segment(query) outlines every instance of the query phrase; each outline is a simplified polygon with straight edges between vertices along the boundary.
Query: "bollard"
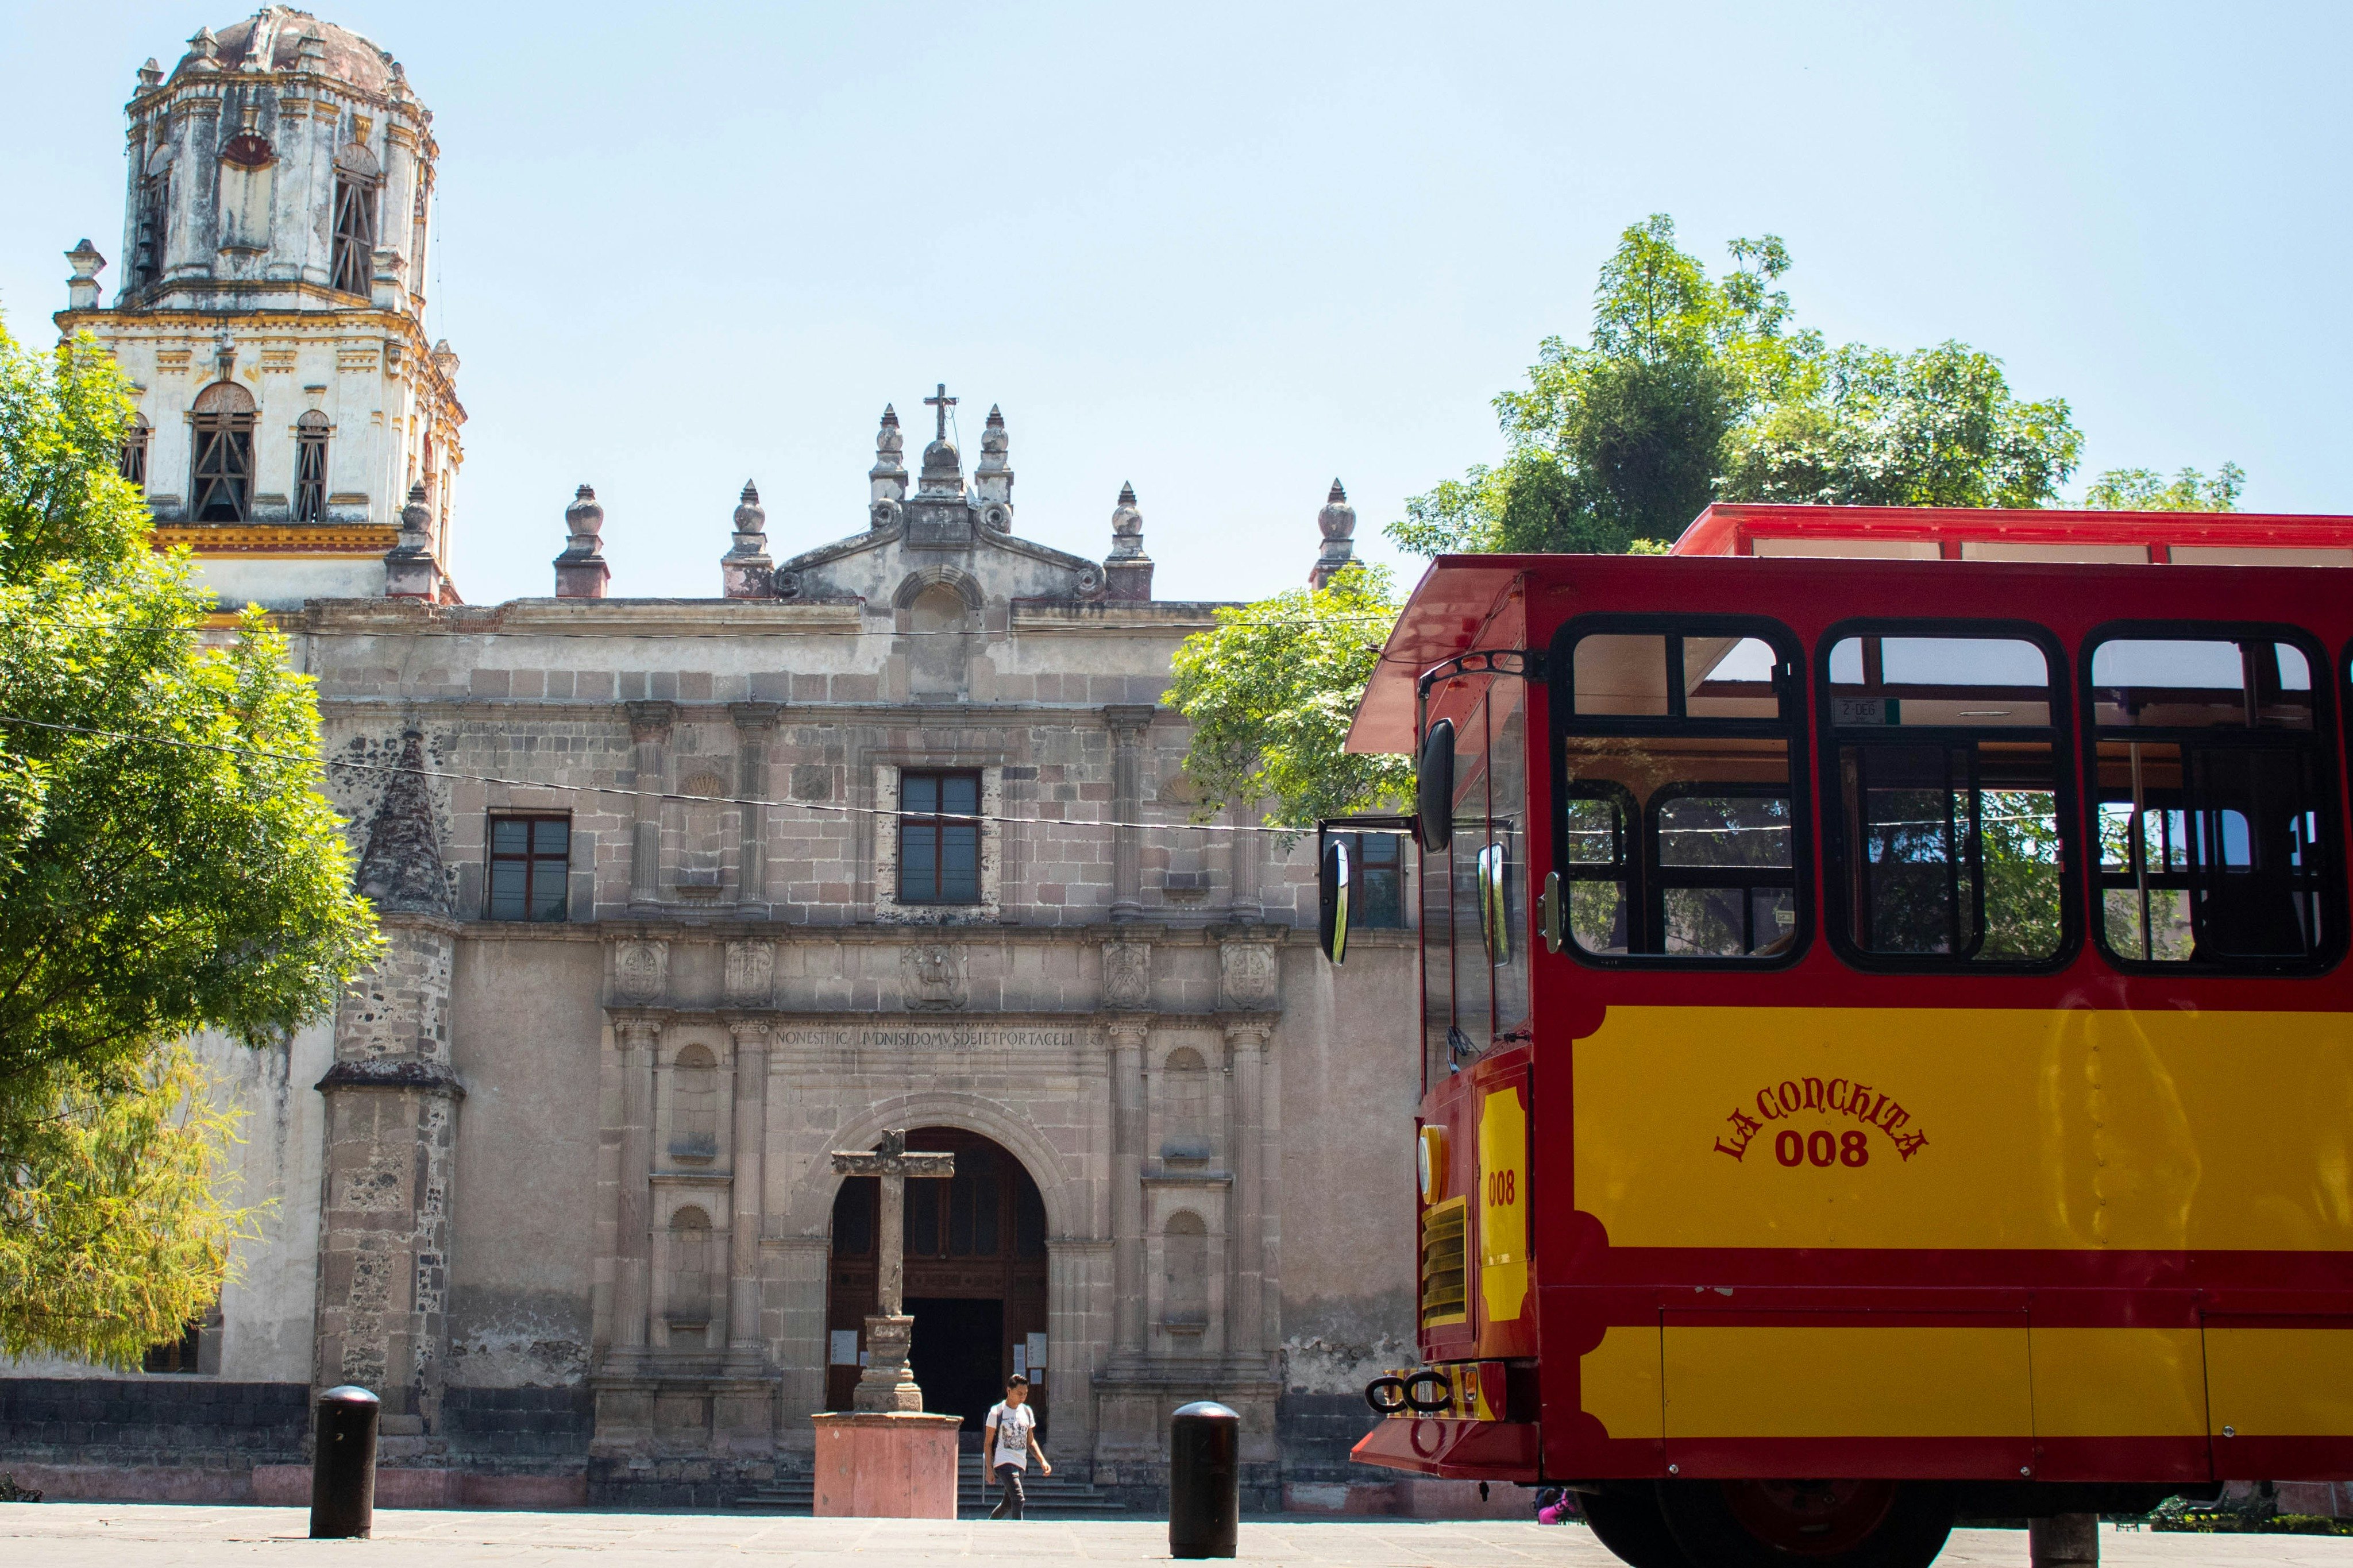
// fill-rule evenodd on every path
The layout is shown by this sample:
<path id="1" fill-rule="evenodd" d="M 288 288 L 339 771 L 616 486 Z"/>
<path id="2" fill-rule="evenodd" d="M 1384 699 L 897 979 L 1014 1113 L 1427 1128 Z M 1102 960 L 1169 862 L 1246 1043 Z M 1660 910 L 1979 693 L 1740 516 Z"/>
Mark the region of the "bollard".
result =
<path id="1" fill-rule="evenodd" d="M 1177 1560 L 1236 1556 L 1240 1509 L 1239 1415 L 1230 1409 L 1213 1401 L 1198 1401 L 1179 1408 L 1171 1419 L 1170 1552 Z"/>
<path id="2" fill-rule="evenodd" d="M 2099 1561 L 2098 1518 L 2095 1514 L 2076 1513 L 2029 1520 L 2030 1563 L 2032 1568 L 2095 1568 Z"/>
<path id="3" fill-rule="evenodd" d="M 313 1539 L 367 1538 L 371 1532 L 380 1402 L 375 1394 L 359 1386 L 344 1385 L 327 1390 L 318 1400 L 310 1537 Z"/>

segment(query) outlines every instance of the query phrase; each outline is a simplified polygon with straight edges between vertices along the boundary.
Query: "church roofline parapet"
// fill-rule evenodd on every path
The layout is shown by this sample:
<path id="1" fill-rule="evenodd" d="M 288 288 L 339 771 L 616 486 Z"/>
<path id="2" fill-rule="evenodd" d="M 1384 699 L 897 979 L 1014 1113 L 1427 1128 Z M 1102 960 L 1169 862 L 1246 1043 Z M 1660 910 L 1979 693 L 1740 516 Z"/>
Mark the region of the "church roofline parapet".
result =
<path id="1" fill-rule="evenodd" d="M 405 1056 L 351 1058 L 335 1062 L 313 1088 L 322 1093 L 339 1090 L 414 1090 L 460 1100 L 468 1093 L 457 1074 L 446 1062 Z"/>

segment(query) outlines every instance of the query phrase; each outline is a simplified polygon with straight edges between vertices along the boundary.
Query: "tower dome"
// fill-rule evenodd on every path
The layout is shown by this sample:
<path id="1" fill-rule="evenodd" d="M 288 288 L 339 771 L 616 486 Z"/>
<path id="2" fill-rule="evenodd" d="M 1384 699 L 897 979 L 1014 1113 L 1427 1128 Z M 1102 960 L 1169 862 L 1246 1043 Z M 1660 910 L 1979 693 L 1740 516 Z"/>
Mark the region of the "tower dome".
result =
<path id="1" fill-rule="evenodd" d="M 241 72 L 290 73 L 302 72 L 323 76 L 376 97 L 388 97 L 402 72 L 391 54 L 363 36 L 301 10 L 273 5 L 218 30 L 204 29 L 189 41 L 189 47 L 168 79 L 175 83 L 185 75 L 232 75 Z M 306 42 L 314 37 L 318 41 L 306 62 Z"/>

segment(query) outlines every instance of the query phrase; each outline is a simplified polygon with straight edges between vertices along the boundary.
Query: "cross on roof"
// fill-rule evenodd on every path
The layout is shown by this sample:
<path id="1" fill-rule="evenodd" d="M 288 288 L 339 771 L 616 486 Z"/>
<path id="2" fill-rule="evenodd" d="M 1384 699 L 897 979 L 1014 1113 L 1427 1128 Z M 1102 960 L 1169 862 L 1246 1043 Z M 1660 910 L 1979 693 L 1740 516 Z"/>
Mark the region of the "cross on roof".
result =
<path id="1" fill-rule="evenodd" d="M 938 384 L 937 395 L 923 400 L 925 405 L 935 407 L 937 414 L 937 439 L 944 441 L 948 408 L 955 405 L 959 399 L 946 395 L 944 383 Z"/>

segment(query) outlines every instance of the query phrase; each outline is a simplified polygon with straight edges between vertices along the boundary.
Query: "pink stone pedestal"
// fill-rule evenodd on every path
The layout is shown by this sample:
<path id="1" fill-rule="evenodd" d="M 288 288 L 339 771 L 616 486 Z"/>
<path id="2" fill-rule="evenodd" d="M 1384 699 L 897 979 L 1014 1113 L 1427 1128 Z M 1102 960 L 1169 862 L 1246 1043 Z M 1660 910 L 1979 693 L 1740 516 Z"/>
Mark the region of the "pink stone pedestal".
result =
<path id="1" fill-rule="evenodd" d="M 815 1415 L 814 1514 L 818 1517 L 920 1518 L 954 1520 L 956 1516 L 958 1415 L 949 1414 L 845 1412 Z"/>

